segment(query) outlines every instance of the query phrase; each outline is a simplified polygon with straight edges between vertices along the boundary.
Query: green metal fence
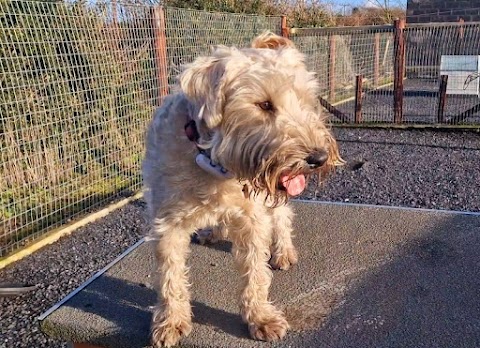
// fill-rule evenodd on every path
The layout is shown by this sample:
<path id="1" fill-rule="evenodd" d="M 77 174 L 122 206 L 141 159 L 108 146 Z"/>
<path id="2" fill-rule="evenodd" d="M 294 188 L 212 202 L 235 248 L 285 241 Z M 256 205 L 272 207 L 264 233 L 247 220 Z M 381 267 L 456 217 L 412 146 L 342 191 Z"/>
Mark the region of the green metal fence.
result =
<path id="1" fill-rule="evenodd" d="M 281 18 L 206 12 L 125 4 L 120 1 L 68 2 L 1 0 L 0 6 L 0 258 L 77 216 L 141 188 L 140 166 L 142 157 L 144 132 L 154 109 L 166 94 L 180 65 L 207 51 L 212 44 L 242 45 L 248 43 L 258 33 L 265 30 L 280 32 Z"/>

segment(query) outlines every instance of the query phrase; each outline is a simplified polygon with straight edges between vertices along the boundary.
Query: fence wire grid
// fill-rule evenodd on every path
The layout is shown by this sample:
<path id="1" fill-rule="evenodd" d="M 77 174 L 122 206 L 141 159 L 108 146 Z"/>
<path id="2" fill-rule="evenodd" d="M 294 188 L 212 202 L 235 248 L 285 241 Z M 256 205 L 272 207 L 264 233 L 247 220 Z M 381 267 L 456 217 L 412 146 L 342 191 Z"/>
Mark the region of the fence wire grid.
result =
<path id="1" fill-rule="evenodd" d="M 453 124 L 480 125 L 480 56 L 480 23 L 470 23 L 418 24 L 409 26 L 405 29 L 406 61 L 406 71 L 404 107 L 404 122 L 423 123 L 448 123 Z M 444 102 L 441 98 L 442 75 L 446 77 Z"/>
<path id="2" fill-rule="evenodd" d="M 308 54 L 310 67 L 318 73 L 322 88 L 320 99 L 322 103 L 334 116 L 332 120 L 336 123 L 388 124 L 399 123 L 406 124 L 480 126 L 480 23 L 460 23 L 441 23 L 413 24 L 398 29 L 394 25 L 362 27 L 297 29 L 292 30 L 292 38 L 303 51 Z"/>
<path id="3" fill-rule="evenodd" d="M 141 188 L 141 167 L 144 133 L 154 109 L 169 90 L 180 65 L 192 61 L 197 55 L 207 52 L 212 44 L 244 45 L 263 30 L 280 31 L 281 19 L 277 17 L 206 13 L 206 12 L 125 4 L 120 1 L 90 2 L 62 2 L 10 0 L 0 2 L 0 146 L 0 258 L 73 218 L 119 197 L 128 195 Z"/>
<path id="4" fill-rule="evenodd" d="M 376 27 L 356 27 L 313 29 L 294 29 L 292 39 L 302 52 L 307 53 L 307 64 L 309 68 L 317 72 L 321 87 L 320 98 L 332 106 L 335 110 L 330 110 L 338 118 L 333 118 L 333 122 L 353 122 L 355 118 L 355 103 L 357 76 L 361 81 L 361 86 L 363 93 L 363 120 L 367 122 L 372 121 L 382 121 L 386 119 L 386 115 L 391 114 L 392 103 L 377 103 L 371 98 L 369 93 L 374 91 L 387 94 L 394 78 L 393 55 L 393 28 L 389 26 L 380 26 Z"/>
<path id="5" fill-rule="evenodd" d="M 180 67 L 219 44 L 245 46 L 257 35 L 266 30 L 282 34 L 282 19 L 278 17 L 219 13 L 131 4 L 121 1 L 64 1 L 0 0 L 0 187 L 0 258 L 73 218 L 119 197 L 130 195 L 141 188 L 141 167 L 144 133 L 154 109 L 172 89 Z M 480 125 L 480 23 L 436 23 L 398 27 L 394 26 L 292 29 L 289 37 L 307 57 L 308 67 L 317 72 L 321 88 L 320 102 L 333 116 L 332 121 L 339 123 L 402 123 Z"/>

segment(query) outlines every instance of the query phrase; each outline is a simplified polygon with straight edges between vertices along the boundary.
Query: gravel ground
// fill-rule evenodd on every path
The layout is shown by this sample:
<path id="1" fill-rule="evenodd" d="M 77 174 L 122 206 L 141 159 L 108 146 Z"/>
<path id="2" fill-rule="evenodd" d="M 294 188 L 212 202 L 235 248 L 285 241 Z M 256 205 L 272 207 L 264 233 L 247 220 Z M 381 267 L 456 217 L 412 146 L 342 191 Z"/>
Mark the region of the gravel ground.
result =
<path id="1" fill-rule="evenodd" d="M 479 181 L 480 177 L 480 134 L 471 132 L 447 132 L 435 131 L 360 129 L 336 128 L 335 132 L 340 144 L 342 156 L 349 163 L 320 187 L 313 183 L 302 198 L 332 201 L 471 211 L 480 211 Z M 103 219 L 87 226 L 30 256 L 0 271 L 0 278 L 4 282 L 18 282 L 38 285 L 36 291 L 22 296 L 10 298 L 0 298 L 0 348 L 19 347 L 23 348 L 66 347 L 63 343 L 47 339 L 39 330 L 35 318 L 57 302 L 139 239 L 145 230 L 144 205 L 141 201 L 126 206 Z"/>
<path id="2" fill-rule="evenodd" d="M 323 200 L 411 207 L 468 211 L 480 211 L 480 196 L 478 192 L 480 185 L 480 134 L 475 132 L 457 132 L 417 130 L 402 131 L 396 130 L 345 129 L 336 129 L 336 136 L 340 143 L 341 152 L 348 165 L 338 170 L 333 177 L 326 181 L 323 188 L 315 189 L 311 188 L 305 198 Z M 364 162 L 360 169 L 354 170 L 355 164 Z"/>
<path id="3" fill-rule="evenodd" d="M 8 298 L 0 298 L 0 348 L 19 347 L 17 348 L 68 347 L 63 343 L 46 338 L 39 330 L 38 325 L 35 319 L 41 314 L 72 291 L 100 269 L 106 265 L 140 238 L 144 227 L 143 202 L 134 202 L 109 215 L 98 222 L 93 223 L 84 227 L 55 243 L 44 248 L 30 256 L 0 271 L 0 278 L 2 282 L 18 282 L 24 284 L 33 284 L 37 286 L 35 291 L 18 297 Z"/>

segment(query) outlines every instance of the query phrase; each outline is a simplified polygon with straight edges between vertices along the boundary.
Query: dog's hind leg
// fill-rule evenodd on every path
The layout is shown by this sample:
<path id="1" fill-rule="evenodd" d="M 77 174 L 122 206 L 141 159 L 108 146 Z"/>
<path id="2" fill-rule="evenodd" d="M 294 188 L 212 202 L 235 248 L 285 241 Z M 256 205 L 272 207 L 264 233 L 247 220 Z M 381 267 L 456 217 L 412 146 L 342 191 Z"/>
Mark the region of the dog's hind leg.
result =
<path id="1" fill-rule="evenodd" d="M 282 312 L 274 307 L 269 300 L 268 296 L 272 275 L 268 262 L 270 255 L 269 247 L 271 236 L 271 215 L 266 212 L 265 208 L 256 206 L 248 213 L 236 214 L 228 224 L 230 238 L 233 244 L 233 253 L 237 267 L 242 277 L 241 310 L 242 318 L 248 325 L 250 335 L 255 339 L 267 341 L 274 341 L 284 337 L 288 328 L 288 324 Z"/>
<path id="2" fill-rule="evenodd" d="M 159 278 L 157 285 L 158 303 L 153 314 L 152 323 L 152 342 L 155 347 L 168 347 L 176 345 L 182 336 L 187 336 L 190 332 L 192 327 L 191 320 L 192 313 L 190 303 L 190 294 L 188 288 L 188 278 L 186 262 L 189 251 L 189 246 L 191 233 L 177 225 L 165 223 L 164 219 L 158 219 L 154 226 L 154 233 L 159 239 L 155 251 L 157 262 L 157 270 Z"/>
<path id="3" fill-rule="evenodd" d="M 269 209 L 272 215 L 273 228 L 271 250 L 271 255 L 270 264 L 273 269 L 277 269 L 286 270 L 298 262 L 298 254 L 292 242 L 292 225 L 293 213 L 291 209 L 288 205 L 285 205 L 270 209 Z"/>

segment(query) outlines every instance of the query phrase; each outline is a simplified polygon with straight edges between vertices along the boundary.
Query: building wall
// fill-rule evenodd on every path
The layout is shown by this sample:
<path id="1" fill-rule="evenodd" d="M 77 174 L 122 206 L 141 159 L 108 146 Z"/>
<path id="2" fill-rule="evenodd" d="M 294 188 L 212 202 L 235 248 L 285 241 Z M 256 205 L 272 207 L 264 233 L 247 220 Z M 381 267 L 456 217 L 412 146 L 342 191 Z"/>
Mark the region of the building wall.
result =
<path id="1" fill-rule="evenodd" d="M 407 0 L 407 23 L 449 22 L 457 22 L 462 19 L 466 22 L 473 22 L 480 21 L 480 0 Z"/>

